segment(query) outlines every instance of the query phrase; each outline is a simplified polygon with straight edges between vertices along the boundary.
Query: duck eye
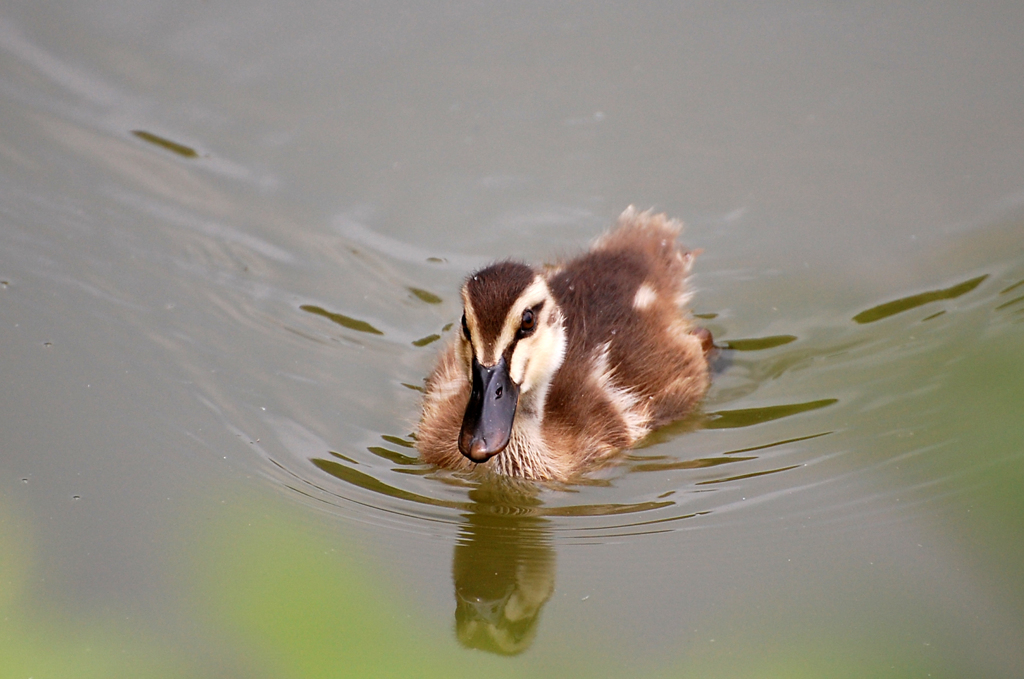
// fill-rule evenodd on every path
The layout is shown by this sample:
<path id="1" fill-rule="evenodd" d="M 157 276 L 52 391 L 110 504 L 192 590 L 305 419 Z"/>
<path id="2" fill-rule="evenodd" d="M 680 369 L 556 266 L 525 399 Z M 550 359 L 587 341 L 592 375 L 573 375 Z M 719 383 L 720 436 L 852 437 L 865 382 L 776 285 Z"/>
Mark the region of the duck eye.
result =
<path id="1" fill-rule="evenodd" d="M 522 338 L 529 335 L 536 329 L 536 315 L 532 309 L 525 309 L 522 315 L 522 319 L 519 334 Z"/>
<path id="2" fill-rule="evenodd" d="M 469 330 L 465 314 L 463 314 L 461 321 L 463 335 L 467 341 L 470 341 L 470 330 Z"/>

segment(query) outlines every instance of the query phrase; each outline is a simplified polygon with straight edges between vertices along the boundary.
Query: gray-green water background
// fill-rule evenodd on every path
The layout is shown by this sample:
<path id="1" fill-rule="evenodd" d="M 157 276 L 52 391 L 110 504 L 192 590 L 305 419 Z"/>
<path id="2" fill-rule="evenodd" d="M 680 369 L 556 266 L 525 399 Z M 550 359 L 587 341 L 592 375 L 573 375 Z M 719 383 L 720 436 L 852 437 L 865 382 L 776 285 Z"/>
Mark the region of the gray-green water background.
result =
<path id="1" fill-rule="evenodd" d="M 787 3 L 199 2 L 6 2 L 0 22 L 0 677 L 633 676 L 1024 677 L 1024 7 L 1020 2 Z M 458 285 L 471 268 L 508 255 L 538 261 L 583 249 L 631 202 L 685 219 L 687 246 L 704 249 L 696 265 L 694 308 L 724 347 L 704 413 L 658 433 L 617 467 L 570 488 L 542 488 L 514 497 L 419 465 L 410 446 L 421 385 L 448 325 L 459 318 Z"/>

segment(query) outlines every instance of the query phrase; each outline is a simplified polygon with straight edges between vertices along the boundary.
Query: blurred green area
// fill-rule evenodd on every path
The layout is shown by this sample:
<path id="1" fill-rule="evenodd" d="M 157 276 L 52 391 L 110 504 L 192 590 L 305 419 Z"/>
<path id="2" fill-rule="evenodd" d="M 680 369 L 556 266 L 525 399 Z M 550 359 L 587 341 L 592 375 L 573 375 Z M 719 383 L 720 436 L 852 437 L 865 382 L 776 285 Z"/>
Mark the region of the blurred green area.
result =
<path id="1" fill-rule="evenodd" d="M 197 668 L 174 653 L 173 649 L 143 635 L 129 623 L 117 620 L 108 610 L 86 619 L 77 619 L 64 613 L 51 602 L 43 604 L 44 593 L 34 591 L 31 574 L 34 566 L 33 542 L 30 530 L 21 512 L 0 499 L 0 679 L 16 679 L 142 677 L 162 678 L 194 676 Z"/>
<path id="2" fill-rule="evenodd" d="M 936 676 L 934 656 L 927 663 L 920 649 L 883 623 L 873 627 L 851 619 L 848 629 L 816 630 L 785 615 L 773 631 L 735 619 L 737 636 L 719 651 L 704 650 L 645 667 L 623 668 L 596 653 L 588 658 L 563 658 L 548 671 L 537 671 L 536 660 L 520 665 L 517 660 L 462 649 L 454 642 L 436 646 L 437 629 L 422 633 L 397 596 L 388 592 L 385 580 L 367 571 L 367 561 L 337 547 L 345 542 L 317 534 L 297 509 L 265 497 L 238 503 L 217 517 L 184 558 L 187 593 L 180 608 L 190 610 L 192 631 L 204 637 L 207 651 L 182 653 L 173 640 L 148 638 L 144 631 L 116 625 L 109 610 L 87 620 L 70 618 L 51 608 L 47 613 L 27 599 L 29 562 L 26 538 L 5 521 L 1 535 L 3 592 L 0 677 L 188 677 L 211 676 L 277 677 L 490 677 L 519 676 L 529 667 L 531 676 L 616 676 L 789 677 Z M 545 633 L 556 636 L 573 632 L 548 628 Z M 851 637 L 850 630 L 859 627 L 863 634 Z"/>
<path id="3" fill-rule="evenodd" d="M 1024 331 L 1002 333 L 997 337 L 979 337 L 975 347 L 961 358 L 948 385 L 950 404 L 943 425 L 949 439 L 954 442 L 954 454 L 941 457 L 946 477 L 952 479 L 955 500 L 950 503 L 943 518 L 950 531 L 964 544 L 964 552 L 980 560 L 982 569 L 997 579 L 999 589 L 1013 597 L 1016 609 L 1024 613 L 1024 510 Z"/>
<path id="4" fill-rule="evenodd" d="M 766 629 L 764 614 L 744 619 L 743 609 L 723 611 L 718 624 L 736 631 L 729 646 L 681 649 L 642 667 L 623 668 L 598 651 L 579 658 L 558 656 L 558 640 L 575 631 L 542 626 L 536 648 L 515 659 L 460 648 L 451 629 L 428 629 L 354 543 L 337 524 L 329 532 L 315 529 L 303 509 L 272 493 L 256 491 L 226 506 L 193 508 L 202 516 L 181 516 L 183 553 L 167 554 L 168 568 L 179 576 L 163 596 L 181 634 L 159 635 L 147 621 L 128 621 L 123 614 L 105 607 L 86 618 L 60 610 L 58 582 L 44 585 L 32 576 L 35 558 L 31 526 L 17 506 L 0 501 L 0 678 L 147 677 L 243 676 L 248 677 L 497 677 L 523 675 L 595 676 L 808 677 L 902 676 L 953 676 L 964 669 L 942 664 L 943 649 L 923 649 L 908 633 L 927 629 L 925 601 L 908 602 L 916 609 L 876 623 L 853 610 L 845 624 L 814 626 L 828 606 L 796 620 L 793 608 L 784 609 L 773 629 Z M 951 444 L 921 462 L 919 472 L 945 481 L 952 491 L 935 514 L 997 588 L 1013 598 L 1013 608 L 1024 611 L 1024 541 L 1024 341 L 1017 332 L 979 340 L 958 359 L 936 400 L 944 419 L 937 432 Z M 893 592 L 865 591 L 865 597 L 884 602 Z"/>
<path id="5" fill-rule="evenodd" d="M 211 525 L 196 551 L 192 572 L 198 580 L 197 603 L 216 648 L 243 660 L 243 676 L 296 677 L 495 677 L 512 676 L 607 677 L 628 676 L 775 677 L 958 676 L 952 665 L 944 675 L 941 649 L 921 647 L 917 639 L 927 602 L 917 601 L 882 624 L 872 618 L 872 606 L 848 613 L 842 625 L 815 625 L 815 619 L 832 615 L 832 607 L 808 611 L 809 619 L 795 619 L 791 610 L 769 625 L 764 614 L 752 615 L 743 607 L 723 610 L 715 624 L 733 632 L 733 643 L 694 652 L 691 646 L 628 667 L 621 665 L 621 649 L 603 649 L 576 639 L 560 652 L 558 642 L 579 632 L 545 626 L 537 649 L 514 659 L 459 647 L 452 630 L 422 629 L 422 622 L 380 574 L 371 572 L 372 560 L 360 556 L 357 542 L 349 552 L 343 532 L 323 533 L 311 528 L 309 518 L 287 503 L 253 499 L 236 504 Z M 885 602 L 880 608 L 891 608 L 890 593 L 878 592 L 868 600 Z M 598 627 L 615 628 L 616 620 L 597 620 Z"/>
<path id="6" fill-rule="evenodd" d="M 354 554 L 337 549 L 338 540 L 332 542 L 310 531 L 301 511 L 274 497 L 251 497 L 223 512 L 215 509 L 217 520 L 197 522 L 209 528 L 197 539 L 189 537 L 187 553 L 168 555 L 169 569 L 184 568 L 177 585 L 183 590 L 169 593 L 168 614 L 189 619 L 178 622 L 184 631 L 173 640 L 146 633 L 147 621 L 129 622 L 107 607 L 84 619 L 67 614 L 51 603 L 46 593 L 33 591 L 31 535 L 18 511 L 0 502 L 0 679 L 147 677 L 436 677 L 468 676 L 484 667 L 489 677 L 512 676 L 511 668 L 496 657 L 437 652 L 416 630 L 415 622 L 398 600 L 389 595 L 381 578 L 360 568 Z M 182 525 L 196 526 L 192 515 Z"/>
<path id="7" fill-rule="evenodd" d="M 385 579 L 365 570 L 366 561 L 355 557 L 360 546 L 338 533 L 330 540 L 312 531 L 297 510 L 265 499 L 259 502 L 242 503 L 229 510 L 204 538 L 194 572 L 200 584 L 200 604 L 212 630 L 219 630 L 223 647 L 235 647 L 248 664 L 249 676 L 292 677 L 433 677 L 470 676 L 472 667 L 484 659 L 488 677 L 511 676 L 496 658 L 473 658 L 432 648 L 401 601 L 387 590 Z"/>

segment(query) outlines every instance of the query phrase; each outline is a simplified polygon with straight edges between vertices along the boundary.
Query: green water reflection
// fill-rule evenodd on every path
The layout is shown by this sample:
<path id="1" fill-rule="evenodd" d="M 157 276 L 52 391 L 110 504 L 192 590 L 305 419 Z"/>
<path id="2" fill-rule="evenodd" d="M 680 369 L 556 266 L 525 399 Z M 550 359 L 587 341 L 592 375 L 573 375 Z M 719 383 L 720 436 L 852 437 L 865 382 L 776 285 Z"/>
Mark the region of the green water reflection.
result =
<path id="1" fill-rule="evenodd" d="M 727 410 L 711 413 L 705 427 L 709 429 L 727 429 L 751 426 L 827 407 L 837 403 L 838 399 L 831 398 L 799 403 L 785 404 L 756 408 Z"/>
<path id="2" fill-rule="evenodd" d="M 872 323 L 909 310 L 937 301 L 954 299 L 972 291 L 988 278 L 986 274 L 947 288 L 921 293 L 895 300 L 873 307 L 862 312 L 853 317 L 854 321 L 861 324 Z"/>
<path id="3" fill-rule="evenodd" d="M 306 312 L 323 317 L 345 328 L 356 331 L 376 335 L 383 335 L 384 333 L 367 322 L 362 320 L 353 318 L 342 314 L 328 311 L 320 307 L 306 304 L 308 305 L 301 305 L 300 309 Z"/>
<path id="4" fill-rule="evenodd" d="M 414 287 L 409 287 L 408 290 L 418 299 L 429 304 L 441 304 L 443 300 L 438 296 L 428 291 Z"/>
<path id="5" fill-rule="evenodd" d="M 756 338 L 742 339 L 735 339 L 726 341 L 721 344 L 721 348 L 737 351 L 756 351 L 769 349 L 788 344 L 799 339 L 793 335 L 776 335 Z"/>
<path id="6" fill-rule="evenodd" d="M 189 158 L 197 158 L 199 154 L 192 148 L 157 135 L 143 130 L 133 130 L 132 134 L 145 141 L 184 157 Z"/>

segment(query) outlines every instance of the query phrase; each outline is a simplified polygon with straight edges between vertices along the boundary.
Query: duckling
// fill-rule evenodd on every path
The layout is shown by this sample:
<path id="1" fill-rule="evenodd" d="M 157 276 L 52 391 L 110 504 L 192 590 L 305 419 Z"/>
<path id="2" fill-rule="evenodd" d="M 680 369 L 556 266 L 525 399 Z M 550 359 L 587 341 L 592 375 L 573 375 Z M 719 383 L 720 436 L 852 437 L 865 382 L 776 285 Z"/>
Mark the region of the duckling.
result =
<path id="1" fill-rule="evenodd" d="M 587 253 L 569 261 L 537 269 L 516 261 L 501 261 L 469 275 L 461 290 L 464 315 L 428 379 L 417 436 L 419 451 L 424 461 L 455 470 L 489 470 L 508 477 L 563 481 L 602 465 L 658 427 L 685 416 L 709 388 L 708 354 L 714 346 L 709 331 L 695 326 L 685 307 L 691 296 L 685 282 L 696 253 L 676 244 L 683 224 L 651 211 L 639 212 L 631 205 L 619 218 L 617 227 L 599 238 Z"/>

